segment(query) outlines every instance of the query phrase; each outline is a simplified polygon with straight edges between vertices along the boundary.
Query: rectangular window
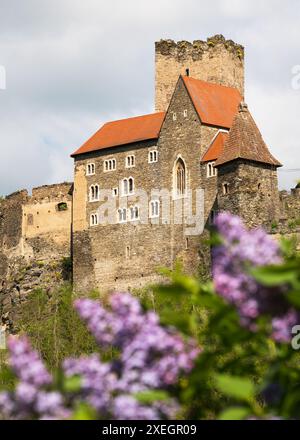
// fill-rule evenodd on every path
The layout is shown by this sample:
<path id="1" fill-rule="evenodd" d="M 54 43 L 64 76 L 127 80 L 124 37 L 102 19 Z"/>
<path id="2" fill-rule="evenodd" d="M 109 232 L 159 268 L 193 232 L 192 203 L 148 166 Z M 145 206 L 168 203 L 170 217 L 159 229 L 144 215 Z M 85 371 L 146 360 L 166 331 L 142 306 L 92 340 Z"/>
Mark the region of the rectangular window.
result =
<path id="1" fill-rule="evenodd" d="M 86 169 L 86 175 L 89 176 L 94 175 L 95 173 L 95 164 L 93 163 L 88 163 Z"/>
<path id="2" fill-rule="evenodd" d="M 113 197 L 117 197 L 118 195 L 118 188 L 116 187 L 117 188 L 113 188 L 112 193 Z"/>
<path id="3" fill-rule="evenodd" d="M 94 226 L 98 225 L 99 221 L 98 214 L 94 213 L 92 215 L 91 213 L 90 220 L 90 226 Z"/>
<path id="4" fill-rule="evenodd" d="M 125 223 L 127 220 L 127 209 L 125 208 L 119 208 L 118 211 L 118 222 L 121 223 Z"/>
<path id="5" fill-rule="evenodd" d="M 177 116 L 176 112 L 173 112 L 173 121 L 176 121 L 177 120 Z"/>
<path id="6" fill-rule="evenodd" d="M 130 207 L 130 219 L 131 221 L 138 220 L 139 218 L 139 207 L 137 206 L 132 206 L 134 207 Z"/>
<path id="7" fill-rule="evenodd" d="M 229 184 L 227 183 L 223 183 L 222 187 L 223 189 L 223 195 L 227 195 L 229 192 Z"/>
<path id="8" fill-rule="evenodd" d="M 109 160 L 105 160 L 103 165 L 104 167 L 104 172 L 107 172 L 116 170 L 116 159 L 107 159 Z"/>
<path id="9" fill-rule="evenodd" d="M 150 152 L 149 150 L 148 157 L 148 161 L 149 163 L 153 163 L 158 162 L 158 151 L 156 150 L 151 150 Z"/>
<path id="10" fill-rule="evenodd" d="M 159 216 L 160 204 L 159 200 L 152 200 L 151 202 L 150 200 L 149 213 L 149 217 L 152 218 L 158 218 Z"/>
<path id="11" fill-rule="evenodd" d="M 187 110 L 185 109 L 183 113 L 184 118 L 188 117 L 187 116 Z"/>
<path id="12" fill-rule="evenodd" d="M 207 178 L 213 177 L 217 176 L 217 170 L 214 166 L 215 162 L 211 162 L 207 163 Z"/>
<path id="13" fill-rule="evenodd" d="M 125 164 L 126 168 L 131 168 L 135 166 L 135 156 L 133 155 L 128 155 L 126 158 Z"/>

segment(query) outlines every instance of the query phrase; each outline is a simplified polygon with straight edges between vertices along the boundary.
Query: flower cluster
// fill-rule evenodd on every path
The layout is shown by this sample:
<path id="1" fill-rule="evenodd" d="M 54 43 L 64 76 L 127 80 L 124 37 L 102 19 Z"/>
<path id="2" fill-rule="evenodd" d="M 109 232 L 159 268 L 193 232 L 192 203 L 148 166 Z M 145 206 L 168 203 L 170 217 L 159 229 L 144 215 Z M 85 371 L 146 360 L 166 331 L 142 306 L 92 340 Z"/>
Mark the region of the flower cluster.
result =
<path id="1" fill-rule="evenodd" d="M 279 342 L 289 342 L 291 338 L 291 329 L 299 320 L 298 313 L 291 308 L 285 297 L 285 287 L 268 288 L 259 284 L 249 272 L 249 267 L 255 267 L 280 264 L 282 260 L 278 243 L 261 228 L 248 230 L 239 217 L 226 213 L 220 213 L 216 219 L 215 226 L 222 239 L 222 243 L 213 249 L 213 278 L 216 291 L 229 302 L 237 306 L 242 324 L 255 332 L 256 327 L 255 320 L 262 315 L 269 315 L 272 319 L 272 337 Z"/>
<path id="2" fill-rule="evenodd" d="M 158 390 L 167 390 L 176 383 L 182 373 L 188 373 L 193 367 L 194 361 L 200 352 L 192 340 L 185 341 L 175 330 L 161 326 L 157 315 L 153 312 L 144 312 L 138 300 L 128 294 L 113 294 L 110 298 L 110 310 L 104 308 L 100 303 L 87 299 L 76 300 L 75 306 L 80 316 L 86 323 L 101 348 L 115 347 L 118 354 L 111 362 L 103 362 L 98 354 L 82 357 L 78 359 L 65 359 L 63 369 L 66 378 L 79 377 L 79 384 L 77 388 L 63 395 L 56 391 L 50 391 L 52 380 L 39 357 L 25 338 L 17 338 L 9 340 L 10 364 L 19 381 L 14 393 L 0 393 L 0 413 L 6 418 L 24 419 L 29 418 L 49 419 L 70 417 L 77 403 L 84 402 L 94 409 L 100 418 L 123 419 L 157 419 L 174 417 L 179 407 L 173 399 L 154 399 L 145 403 L 138 394 Z"/>
<path id="3" fill-rule="evenodd" d="M 66 418 L 71 413 L 63 406 L 63 396 L 58 392 L 48 390 L 53 380 L 39 357 L 38 353 L 32 349 L 27 339 L 23 337 L 19 338 L 10 337 L 8 344 L 10 354 L 10 365 L 19 380 L 14 393 L 5 392 L 0 394 L 0 413 L 7 418 L 24 419 L 33 417 L 43 419 L 49 419 Z"/>

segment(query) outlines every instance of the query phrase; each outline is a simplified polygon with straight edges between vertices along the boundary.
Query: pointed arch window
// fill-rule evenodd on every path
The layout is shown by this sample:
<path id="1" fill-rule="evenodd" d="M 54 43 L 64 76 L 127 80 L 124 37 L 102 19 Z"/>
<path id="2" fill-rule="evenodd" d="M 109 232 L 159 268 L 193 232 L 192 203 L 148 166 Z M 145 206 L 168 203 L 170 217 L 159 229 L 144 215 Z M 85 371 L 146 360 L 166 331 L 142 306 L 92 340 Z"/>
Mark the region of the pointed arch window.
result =
<path id="1" fill-rule="evenodd" d="M 184 196 L 186 193 L 186 168 L 184 162 L 181 158 L 179 158 L 176 163 L 175 168 L 175 187 L 176 195 L 179 196 Z"/>

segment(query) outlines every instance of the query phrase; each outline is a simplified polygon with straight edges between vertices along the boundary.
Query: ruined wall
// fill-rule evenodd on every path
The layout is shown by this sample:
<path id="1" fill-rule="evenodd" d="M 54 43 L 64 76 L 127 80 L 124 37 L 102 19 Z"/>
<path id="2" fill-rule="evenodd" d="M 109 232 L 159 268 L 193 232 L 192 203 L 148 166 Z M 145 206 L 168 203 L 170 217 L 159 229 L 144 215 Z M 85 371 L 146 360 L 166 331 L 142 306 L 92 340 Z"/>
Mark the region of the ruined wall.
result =
<path id="1" fill-rule="evenodd" d="M 165 111 L 169 103 L 179 76 L 180 75 L 186 75 L 186 69 L 189 69 L 189 75 L 194 78 L 223 85 L 237 88 L 244 97 L 244 48 L 230 40 L 226 40 L 223 36 L 217 35 L 204 41 L 196 40 L 192 43 L 187 41 L 174 42 L 173 40 L 161 40 L 155 43 L 155 107 L 156 111 Z"/>
<path id="2" fill-rule="evenodd" d="M 70 257 L 71 229 L 72 184 L 68 183 L 49 185 L 33 189 L 31 197 L 25 189 L 9 196 L 0 202 L 0 318 L 6 322 L 13 323 L 22 303 L 35 288 L 43 288 L 48 291 L 57 286 L 64 276 L 64 258 Z"/>

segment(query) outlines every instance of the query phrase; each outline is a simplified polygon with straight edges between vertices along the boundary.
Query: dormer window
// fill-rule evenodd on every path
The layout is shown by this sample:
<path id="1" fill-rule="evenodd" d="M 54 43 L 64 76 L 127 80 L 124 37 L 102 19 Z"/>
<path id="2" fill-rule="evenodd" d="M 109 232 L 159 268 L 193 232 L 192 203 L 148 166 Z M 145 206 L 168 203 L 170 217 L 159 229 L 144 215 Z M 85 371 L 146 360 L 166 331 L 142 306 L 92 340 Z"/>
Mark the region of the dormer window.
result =
<path id="1" fill-rule="evenodd" d="M 94 175 L 95 173 L 95 164 L 93 163 L 88 163 L 86 169 L 86 175 L 89 176 Z"/>
<path id="2" fill-rule="evenodd" d="M 150 151 L 149 152 L 148 157 L 148 161 L 149 163 L 153 163 L 158 162 L 158 151 L 156 150 L 152 150 Z"/>
<path id="3" fill-rule="evenodd" d="M 213 177 L 217 176 L 217 170 L 214 166 L 215 162 L 211 162 L 207 163 L 207 178 Z"/>

